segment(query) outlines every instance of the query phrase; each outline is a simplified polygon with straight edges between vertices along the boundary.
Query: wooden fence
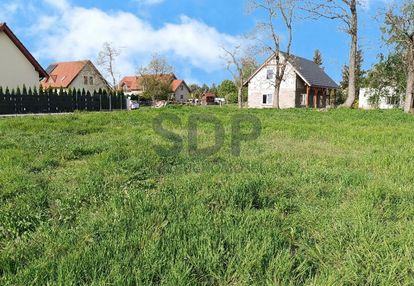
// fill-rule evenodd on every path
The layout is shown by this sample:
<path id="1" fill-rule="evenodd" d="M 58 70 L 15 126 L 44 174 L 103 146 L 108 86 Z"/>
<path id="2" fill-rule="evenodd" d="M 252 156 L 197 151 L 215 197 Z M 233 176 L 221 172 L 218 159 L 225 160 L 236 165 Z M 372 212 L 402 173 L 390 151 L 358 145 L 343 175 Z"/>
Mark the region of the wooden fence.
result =
<path id="1" fill-rule="evenodd" d="M 15 93 L 3 92 L 0 88 L 0 114 L 18 114 L 53 113 L 57 113 L 72 112 L 76 110 L 83 111 L 93 111 L 116 110 L 120 110 L 127 109 L 127 103 L 125 95 L 118 95 L 108 94 L 104 92 L 91 94 L 83 92 L 75 92 L 71 93 L 51 91 L 46 91 L 37 93 L 19 92 Z"/>

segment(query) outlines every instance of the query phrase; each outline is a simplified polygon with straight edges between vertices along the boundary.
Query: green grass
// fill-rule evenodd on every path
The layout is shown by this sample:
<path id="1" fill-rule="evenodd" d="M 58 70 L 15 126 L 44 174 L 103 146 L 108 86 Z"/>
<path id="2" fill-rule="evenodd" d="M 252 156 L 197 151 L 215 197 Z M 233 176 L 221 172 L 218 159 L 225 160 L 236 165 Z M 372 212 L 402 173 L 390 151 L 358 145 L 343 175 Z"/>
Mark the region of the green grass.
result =
<path id="1" fill-rule="evenodd" d="M 101 113 L 0 119 L 0 285 L 147 285 L 151 284 L 182 285 L 414 285 L 414 118 L 399 111 L 380 111 L 334 110 L 327 112 L 308 110 L 238 110 L 234 108 L 202 108 L 179 107 L 160 110 L 144 109 L 134 112 Z M 192 156 L 185 152 L 173 158 L 159 158 L 151 146 L 164 142 L 152 129 L 152 121 L 160 112 L 170 112 L 179 116 L 185 125 L 190 113 L 213 114 L 222 120 L 227 131 L 225 145 L 217 155 L 209 157 Z M 232 156 L 230 150 L 231 115 L 246 113 L 260 117 L 263 127 L 262 135 L 258 140 L 243 144 L 241 157 Z M 211 138 L 211 130 L 203 127 L 202 138 Z M 174 128 L 182 134 L 187 134 L 184 128 Z"/>

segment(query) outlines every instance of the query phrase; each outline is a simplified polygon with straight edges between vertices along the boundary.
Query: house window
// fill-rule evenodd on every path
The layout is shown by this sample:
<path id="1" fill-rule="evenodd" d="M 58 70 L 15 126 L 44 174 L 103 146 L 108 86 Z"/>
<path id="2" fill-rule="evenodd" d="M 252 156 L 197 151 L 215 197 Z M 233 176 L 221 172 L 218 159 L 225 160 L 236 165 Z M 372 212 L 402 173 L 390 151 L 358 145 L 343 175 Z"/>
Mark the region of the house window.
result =
<path id="1" fill-rule="evenodd" d="M 183 85 L 182 86 L 181 84 L 180 89 L 183 90 Z"/>
<path id="2" fill-rule="evenodd" d="M 306 105 L 306 100 L 307 94 L 301 94 L 301 99 L 300 103 L 303 107 L 304 106 Z"/>
<path id="3" fill-rule="evenodd" d="M 386 97 L 386 104 L 389 105 L 398 105 L 399 103 L 399 98 L 395 96 L 390 96 Z"/>
<path id="4" fill-rule="evenodd" d="M 92 85 L 94 84 L 94 81 L 92 76 L 90 76 L 89 79 L 89 84 Z"/>
<path id="5" fill-rule="evenodd" d="M 180 96 L 181 101 L 182 100 L 184 99 L 184 95 L 182 93 Z"/>
<path id="6" fill-rule="evenodd" d="M 84 85 L 88 85 L 88 77 L 86 76 L 84 76 Z"/>
<path id="7" fill-rule="evenodd" d="M 263 97 L 263 104 L 266 105 L 271 105 L 272 103 L 272 99 L 273 99 L 271 94 L 264 94 Z"/>
<path id="8" fill-rule="evenodd" d="M 268 69 L 267 72 L 267 79 L 273 79 L 274 77 L 274 73 L 273 69 Z"/>

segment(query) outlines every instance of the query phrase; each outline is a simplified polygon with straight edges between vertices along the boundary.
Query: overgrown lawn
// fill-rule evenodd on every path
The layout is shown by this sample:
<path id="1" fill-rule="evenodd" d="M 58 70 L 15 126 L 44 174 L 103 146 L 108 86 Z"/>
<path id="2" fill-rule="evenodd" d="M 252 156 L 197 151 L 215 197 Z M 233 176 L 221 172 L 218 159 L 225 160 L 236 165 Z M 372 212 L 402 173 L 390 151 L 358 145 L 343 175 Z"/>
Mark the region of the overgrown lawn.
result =
<path id="1" fill-rule="evenodd" d="M 159 110 L 146 108 L 133 112 L 95 113 L 80 113 L 59 116 L 6 118 L 0 119 L 0 285 L 151 285 L 414 285 L 414 117 L 395 111 L 334 110 L 327 112 L 308 110 L 243 110 L 215 107 L 204 108 L 176 107 Z M 182 127 L 175 126 L 173 130 L 185 137 L 187 133 L 186 125 L 190 114 L 212 114 L 222 121 L 226 131 L 225 146 L 216 154 L 210 157 L 189 155 L 186 151 L 188 139 L 184 140 L 185 150 L 176 157 L 160 158 L 153 149 L 154 144 L 169 144 L 152 130 L 152 120 L 161 113 L 172 113 L 181 117 Z M 240 157 L 232 156 L 230 146 L 231 117 L 239 113 L 257 116 L 262 122 L 262 134 L 257 141 L 243 143 Z M 211 128 L 204 126 L 200 131 L 201 145 L 213 137 Z"/>

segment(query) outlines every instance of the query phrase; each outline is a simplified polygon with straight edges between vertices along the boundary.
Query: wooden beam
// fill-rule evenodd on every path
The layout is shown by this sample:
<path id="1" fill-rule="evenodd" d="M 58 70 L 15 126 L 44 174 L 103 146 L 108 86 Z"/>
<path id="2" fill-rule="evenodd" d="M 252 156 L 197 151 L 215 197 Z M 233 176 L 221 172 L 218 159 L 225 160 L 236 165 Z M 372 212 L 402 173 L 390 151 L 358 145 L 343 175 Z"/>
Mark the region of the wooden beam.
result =
<path id="1" fill-rule="evenodd" d="M 310 91 L 310 86 L 306 86 L 307 90 L 306 98 L 305 102 L 306 100 L 306 106 L 308 109 L 309 105 L 309 101 Z"/>
<path id="2" fill-rule="evenodd" d="M 327 108 L 328 106 L 331 107 L 331 90 L 328 89 L 327 102 Z"/>
<path id="3" fill-rule="evenodd" d="M 315 108 L 319 107 L 317 105 L 318 89 L 319 88 L 315 88 L 314 93 L 314 108 Z"/>

